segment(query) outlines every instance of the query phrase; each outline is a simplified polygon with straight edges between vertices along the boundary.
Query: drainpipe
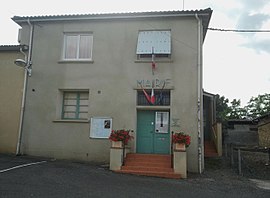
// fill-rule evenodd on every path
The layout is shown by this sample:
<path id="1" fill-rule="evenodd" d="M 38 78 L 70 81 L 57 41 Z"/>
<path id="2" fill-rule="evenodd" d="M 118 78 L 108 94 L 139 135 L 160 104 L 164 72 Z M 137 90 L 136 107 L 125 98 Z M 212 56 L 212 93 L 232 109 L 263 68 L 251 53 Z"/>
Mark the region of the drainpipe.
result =
<path id="1" fill-rule="evenodd" d="M 27 21 L 30 28 L 29 41 L 28 53 L 26 65 L 24 73 L 24 77 L 23 90 L 22 97 L 21 108 L 19 124 L 18 138 L 16 151 L 16 155 L 21 155 L 21 150 L 22 132 L 24 116 L 25 104 L 27 87 L 28 77 L 29 76 L 30 78 L 31 74 L 31 67 L 32 63 L 31 62 L 32 48 L 33 30 L 33 26 L 30 22 L 30 19 L 27 20 L 29 21 Z M 19 50 L 26 56 L 25 53 L 22 52 L 22 49 Z"/>
<path id="2" fill-rule="evenodd" d="M 197 65 L 198 67 L 198 89 L 197 108 L 197 112 L 198 120 L 197 118 L 198 136 L 198 155 L 199 171 L 200 175 L 202 172 L 202 159 L 203 155 L 202 142 L 201 127 L 201 108 L 202 104 L 201 97 L 202 86 L 201 88 L 202 80 L 202 63 L 201 52 L 202 54 L 201 45 L 201 21 L 196 12 L 195 17 L 198 22 L 198 58 L 197 56 L 198 61 Z"/>

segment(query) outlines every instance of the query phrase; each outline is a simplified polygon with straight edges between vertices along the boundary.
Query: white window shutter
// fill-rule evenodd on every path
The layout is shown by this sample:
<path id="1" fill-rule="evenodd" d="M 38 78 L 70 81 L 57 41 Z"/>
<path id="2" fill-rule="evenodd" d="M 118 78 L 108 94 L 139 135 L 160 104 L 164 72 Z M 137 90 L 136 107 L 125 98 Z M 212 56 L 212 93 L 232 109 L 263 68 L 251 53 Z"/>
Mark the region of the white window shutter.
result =
<path id="1" fill-rule="evenodd" d="M 138 36 L 137 49 L 136 53 L 139 54 L 153 54 L 151 53 L 158 54 L 171 54 L 171 32 L 169 31 L 140 31 Z"/>

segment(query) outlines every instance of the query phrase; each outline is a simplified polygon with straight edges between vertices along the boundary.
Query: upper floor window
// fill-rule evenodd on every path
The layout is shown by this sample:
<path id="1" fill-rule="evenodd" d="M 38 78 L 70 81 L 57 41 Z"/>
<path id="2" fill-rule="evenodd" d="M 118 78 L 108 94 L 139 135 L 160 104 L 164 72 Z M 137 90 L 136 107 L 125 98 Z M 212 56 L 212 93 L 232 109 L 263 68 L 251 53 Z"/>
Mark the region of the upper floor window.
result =
<path id="1" fill-rule="evenodd" d="M 171 52 L 171 31 L 169 30 L 163 30 L 157 31 L 151 30 L 153 31 L 140 31 L 138 35 L 138 39 L 137 46 L 136 54 L 138 55 L 138 58 L 151 58 L 153 54 L 156 58 L 170 58 Z"/>
<path id="2" fill-rule="evenodd" d="M 68 33 L 64 35 L 64 44 L 63 59 L 66 60 L 92 60 L 92 55 L 93 39 L 93 35 L 89 33 L 80 33 L 82 34 L 74 33 Z"/>

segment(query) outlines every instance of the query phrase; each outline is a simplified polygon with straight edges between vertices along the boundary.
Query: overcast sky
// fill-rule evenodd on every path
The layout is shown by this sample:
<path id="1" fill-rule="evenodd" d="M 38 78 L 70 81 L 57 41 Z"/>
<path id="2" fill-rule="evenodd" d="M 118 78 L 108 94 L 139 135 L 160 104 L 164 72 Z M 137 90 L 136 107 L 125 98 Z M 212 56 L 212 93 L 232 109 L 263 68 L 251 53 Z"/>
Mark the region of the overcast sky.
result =
<path id="1" fill-rule="evenodd" d="M 243 29 L 270 30 L 270 0 L 183 0 L 143 0 L 48 0 L 44 1 L 32 0 L 10 0 L 1 5 L 0 18 L 0 45 L 8 45 L 17 44 L 17 35 L 19 26 L 10 19 L 14 16 L 28 16 L 51 15 L 74 14 L 106 13 L 123 12 L 160 11 L 169 10 L 189 10 L 211 8 L 213 12 L 209 27 L 227 29 Z M 235 98 L 241 100 L 243 107 L 251 97 L 270 92 L 270 32 L 266 33 L 243 33 L 212 31 L 209 30 L 204 43 L 204 55 L 203 59 L 204 69 L 204 81 L 203 86 L 206 91 L 215 94 L 223 95 L 231 100 Z"/>

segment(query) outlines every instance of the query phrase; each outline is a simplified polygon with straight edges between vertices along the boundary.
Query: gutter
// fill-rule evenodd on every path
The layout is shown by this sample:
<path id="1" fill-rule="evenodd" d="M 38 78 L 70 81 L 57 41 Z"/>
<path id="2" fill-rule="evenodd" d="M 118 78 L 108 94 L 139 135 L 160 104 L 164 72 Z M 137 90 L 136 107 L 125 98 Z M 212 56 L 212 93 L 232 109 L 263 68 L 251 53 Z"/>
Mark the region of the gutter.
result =
<path id="1" fill-rule="evenodd" d="M 23 124 L 25 108 L 25 104 L 27 88 L 28 76 L 30 77 L 31 75 L 31 68 L 30 68 L 32 64 L 31 63 L 32 49 L 33 31 L 33 26 L 30 22 L 30 19 L 27 20 L 29 21 L 27 21 L 30 28 L 29 41 L 29 46 L 28 50 L 27 63 L 26 68 L 23 69 L 25 70 L 24 77 L 23 90 L 22 97 L 21 108 L 19 125 L 18 138 L 16 151 L 16 155 L 21 155 L 21 150 L 22 134 Z M 29 69 L 29 70 L 27 69 L 28 67 Z M 25 55 L 24 52 L 23 54 Z"/>
<path id="2" fill-rule="evenodd" d="M 202 60 L 201 37 L 201 21 L 196 12 L 195 17 L 198 22 L 198 58 L 197 56 L 198 62 L 197 66 L 198 68 L 198 88 L 197 93 L 198 91 L 197 104 L 197 118 L 198 136 L 198 155 L 199 171 L 200 175 L 202 173 L 203 157 L 203 151 L 202 144 L 203 146 L 203 141 L 201 133 L 201 121 L 202 103 L 202 86 L 201 88 L 202 82 Z"/>

